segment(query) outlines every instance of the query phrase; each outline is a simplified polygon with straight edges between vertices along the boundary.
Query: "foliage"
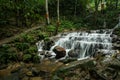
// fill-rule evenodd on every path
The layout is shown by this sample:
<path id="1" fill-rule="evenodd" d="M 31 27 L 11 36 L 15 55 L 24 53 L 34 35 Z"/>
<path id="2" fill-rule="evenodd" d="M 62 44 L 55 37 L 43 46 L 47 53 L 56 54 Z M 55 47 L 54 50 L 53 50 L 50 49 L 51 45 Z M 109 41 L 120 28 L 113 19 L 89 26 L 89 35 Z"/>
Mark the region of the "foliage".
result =
<path id="1" fill-rule="evenodd" d="M 25 51 L 26 54 L 33 54 L 37 53 L 37 47 L 36 46 L 32 46 L 27 49 Z"/>
<path id="2" fill-rule="evenodd" d="M 40 56 L 36 55 L 34 55 L 33 60 L 34 63 L 39 63 L 40 61 Z"/>
<path id="3" fill-rule="evenodd" d="M 32 55 L 30 54 L 24 54 L 23 59 L 23 61 L 28 62 L 32 61 L 31 60 Z"/>
<path id="4" fill-rule="evenodd" d="M 29 48 L 30 44 L 29 46 L 29 43 L 15 43 L 15 47 L 20 51 L 23 51 Z"/>
<path id="5" fill-rule="evenodd" d="M 74 27 L 73 22 L 67 20 L 63 20 L 62 22 L 61 20 L 61 27 L 63 28 L 70 29 Z"/>
<path id="6" fill-rule="evenodd" d="M 47 37 L 49 36 L 45 33 L 40 33 L 42 32 L 38 33 L 39 40 L 42 40 L 46 38 Z"/>
<path id="7" fill-rule="evenodd" d="M 46 30 L 49 32 L 54 32 L 55 30 L 55 26 L 53 25 L 48 25 Z"/>
<path id="8" fill-rule="evenodd" d="M 7 45 L 0 46 L 0 63 L 6 63 L 14 61 L 17 61 L 17 54 L 13 48 L 10 48 L 10 46 L 6 44 Z"/>

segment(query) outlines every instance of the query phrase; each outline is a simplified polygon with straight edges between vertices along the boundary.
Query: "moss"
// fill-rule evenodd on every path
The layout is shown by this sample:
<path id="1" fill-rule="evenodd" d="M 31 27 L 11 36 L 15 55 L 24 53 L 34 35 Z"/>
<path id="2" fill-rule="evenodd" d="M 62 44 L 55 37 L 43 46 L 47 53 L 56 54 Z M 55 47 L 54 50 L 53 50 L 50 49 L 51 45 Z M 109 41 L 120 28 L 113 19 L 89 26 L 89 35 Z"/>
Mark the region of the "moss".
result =
<path id="1" fill-rule="evenodd" d="M 37 53 L 37 47 L 36 46 L 32 46 L 30 47 L 23 52 L 26 54 L 32 54 Z"/>
<path id="2" fill-rule="evenodd" d="M 15 46 L 19 51 L 23 51 L 29 48 L 30 44 L 28 43 L 15 43 Z"/>
<path id="3" fill-rule="evenodd" d="M 46 27 L 48 28 L 46 30 L 49 32 L 54 32 L 56 28 L 54 25 L 50 25 Z"/>
<path id="4" fill-rule="evenodd" d="M 30 62 L 32 57 L 32 55 L 28 54 L 24 54 L 23 59 L 23 61 L 28 62 Z"/>
<path id="5" fill-rule="evenodd" d="M 48 34 L 47 33 L 43 33 L 39 32 L 37 35 L 39 40 L 42 40 L 46 38 L 47 36 L 48 38 Z"/>
<path id="6" fill-rule="evenodd" d="M 40 61 L 40 56 L 36 55 L 34 55 L 33 60 L 34 63 L 39 63 Z"/>

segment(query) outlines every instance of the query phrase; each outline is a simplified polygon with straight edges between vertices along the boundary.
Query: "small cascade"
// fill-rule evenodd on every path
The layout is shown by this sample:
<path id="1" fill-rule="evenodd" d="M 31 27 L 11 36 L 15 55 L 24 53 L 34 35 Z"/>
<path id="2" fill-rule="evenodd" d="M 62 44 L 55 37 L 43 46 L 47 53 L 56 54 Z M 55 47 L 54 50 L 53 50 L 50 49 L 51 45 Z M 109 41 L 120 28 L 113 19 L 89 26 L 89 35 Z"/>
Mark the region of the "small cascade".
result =
<path id="1" fill-rule="evenodd" d="M 59 40 L 56 41 L 54 46 L 52 46 L 49 52 L 54 53 L 53 50 L 55 46 L 59 46 L 64 48 L 65 49 L 67 54 L 66 53 L 66 57 L 69 57 L 68 52 L 69 54 L 70 50 L 72 50 L 76 52 L 74 53 L 78 55 L 77 58 L 80 59 L 84 59 L 84 58 L 93 56 L 97 51 L 101 51 L 106 54 L 108 54 L 113 53 L 112 48 L 112 39 L 110 35 L 111 35 L 111 29 L 106 29 L 108 30 L 92 30 L 88 32 L 75 32 L 69 33 L 66 35 L 61 35 L 61 38 L 60 36 Z M 38 51 L 43 51 L 44 41 L 39 42 L 37 43 L 38 49 Z"/>
<path id="2" fill-rule="evenodd" d="M 108 31 L 102 30 L 103 31 L 102 34 L 99 30 L 97 31 L 91 31 L 90 33 L 86 32 L 77 32 L 69 33 L 69 34 L 65 36 L 61 36 L 61 37 L 55 44 L 51 49 L 52 52 L 52 49 L 56 46 L 60 46 L 64 48 L 65 48 L 67 53 L 71 50 L 77 51 L 77 53 L 78 55 L 79 53 L 78 58 L 82 58 L 89 57 L 94 55 L 96 51 L 101 50 L 99 49 L 105 50 L 105 53 L 109 53 L 109 52 L 112 48 L 112 42 L 111 44 L 112 38 L 111 39 L 110 34 L 111 30 L 106 30 Z"/>

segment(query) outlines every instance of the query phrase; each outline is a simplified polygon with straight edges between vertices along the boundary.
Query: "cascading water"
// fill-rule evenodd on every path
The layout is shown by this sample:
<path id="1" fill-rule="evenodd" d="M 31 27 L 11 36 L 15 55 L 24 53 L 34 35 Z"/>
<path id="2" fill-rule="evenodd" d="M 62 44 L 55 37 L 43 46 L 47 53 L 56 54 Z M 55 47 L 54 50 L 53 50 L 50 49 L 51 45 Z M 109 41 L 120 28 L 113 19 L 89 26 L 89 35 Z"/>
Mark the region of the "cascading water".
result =
<path id="1" fill-rule="evenodd" d="M 109 51 L 110 49 L 111 51 L 112 46 L 112 42 L 111 44 L 112 38 L 110 36 L 110 31 L 103 31 L 103 33 L 100 33 L 96 31 L 91 32 L 93 33 L 81 32 L 77 32 L 69 33 L 68 35 L 64 36 L 61 37 L 55 44 L 51 49 L 51 50 L 56 46 L 60 46 L 66 49 L 66 52 L 69 52 L 71 50 L 77 51 L 76 55 L 77 54 L 78 54 L 78 58 L 83 58 L 88 57 L 94 55 L 95 52 L 100 49 L 104 49 Z M 106 53 L 108 53 L 107 51 Z"/>
<path id="2" fill-rule="evenodd" d="M 97 31 L 85 32 L 75 32 L 69 33 L 66 35 L 61 35 L 61 38 L 57 41 L 56 41 L 54 46 L 51 47 L 50 52 L 54 52 L 51 50 L 53 50 L 55 46 L 59 46 L 64 48 L 65 49 L 67 54 L 66 56 L 70 56 L 68 54 L 70 50 L 72 50 L 76 53 L 74 54 L 77 54 L 77 58 L 79 59 L 93 56 L 94 55 L 96 51 L 100 50 L 107 54 L 108 53 L 112 53 L 110 52 L 112 48 L 112 38 L 110 37 L 111 33 L 111 30 L 95 30 Z M 43 43 L 44 42 L 38 42 L 40 43 L 38 47 L 39 51 L 42 51 Z"/>

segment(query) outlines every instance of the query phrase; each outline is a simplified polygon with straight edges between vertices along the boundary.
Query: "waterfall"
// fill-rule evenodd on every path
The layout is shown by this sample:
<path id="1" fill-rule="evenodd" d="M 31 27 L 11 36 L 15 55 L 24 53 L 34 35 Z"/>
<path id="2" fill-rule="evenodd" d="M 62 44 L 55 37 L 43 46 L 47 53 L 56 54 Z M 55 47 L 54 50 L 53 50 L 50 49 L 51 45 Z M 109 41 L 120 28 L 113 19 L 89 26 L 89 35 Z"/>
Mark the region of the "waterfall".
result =
<path id="1" fill-rule="evenodd" d="M 102 30 L 102 32 L 99 31 L 101 30 L 98 30 L 94 31 L 89 32 L 91 33 L 85 32 L 74 32 L 70 33 L 65 36 L 61 36 L 61 37 L 57 42 L 56 40 L 55 45 L 51 48 L 51 52 L 52 50 L 55 46 L 60 46 L 64 48 L 65 48 L 67 53 L 71 50 L 75 50 L 76 51 L 77 49 L 78 55 L 79 53 L 78 58 L 82 58 L 89 57 L 93 55 L 94 55 L 97 50 L 102 50 L 106 53 L 110 53 L 107 51 L 110 51 L 112 48 L 112 42 L 111 44 L 112 38 L 110 36 L 111 31 L 109 30 Z"/>

